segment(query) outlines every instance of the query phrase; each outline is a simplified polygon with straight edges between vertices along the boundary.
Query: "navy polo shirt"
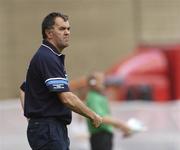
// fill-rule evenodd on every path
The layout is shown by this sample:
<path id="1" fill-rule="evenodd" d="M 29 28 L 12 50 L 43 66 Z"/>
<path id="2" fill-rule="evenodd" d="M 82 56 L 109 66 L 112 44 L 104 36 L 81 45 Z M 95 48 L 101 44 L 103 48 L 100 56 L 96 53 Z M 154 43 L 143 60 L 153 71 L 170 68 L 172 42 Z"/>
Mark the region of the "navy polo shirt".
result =
<path id="1" fill-rule="evenodd" d="M 64 61 L 65 57 L 63 54 L 59 53 L 57 49 L 50 43 L 49 42 L 44 40 L 42 44 L 31 60 L 27 73 L 26 77 L 25 92 L 25 102 L 24 115 L 28 118 L 50 117 L 54 117 L 62 121 L 68 125 L 71 121 L 71 116 L 72 118 L 71 110 L 62 103 L 59 99 L 57 95 L 57 93 L 62 92 L 68 92 L 69 90 L 68 84 L 68 80 L 64 65 Z"/>

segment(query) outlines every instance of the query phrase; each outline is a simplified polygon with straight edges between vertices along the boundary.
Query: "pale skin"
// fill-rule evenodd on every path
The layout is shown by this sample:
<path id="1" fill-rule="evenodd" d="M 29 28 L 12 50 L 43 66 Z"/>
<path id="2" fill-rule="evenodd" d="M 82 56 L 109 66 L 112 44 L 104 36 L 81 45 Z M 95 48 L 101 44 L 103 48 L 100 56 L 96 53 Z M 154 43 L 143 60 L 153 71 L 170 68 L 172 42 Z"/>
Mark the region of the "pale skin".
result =
<path id="1" fill-rule="evenodd" d="M 110 116 L 104 116 L 103 118 L 103 122 L 104 124 L 108 124 L 113 126 L 118 129 L 120 129 L 123 133 L 123 137 L 127 137 L 131 135 L 133 132 L 132 131 L 124 122 L 120 121 L 117 119 Z"/>
<path id="2" fill-rule="evenodd" d="M 111 125 L 116 128 L 121 130 L 123 132 L 123 136 L 125 137 L 129 136 L 133 133 L 131 129 L 122 121 L 121 121 L 118 119 L 114 118 L 111 116 L 103 116 L 103 123 L 106 124 Z M 103 93 L 104 89 L 105 88 L 103 82 L 104 84 L 104 74 L 102 73 L 97 72 L 99 73 L 94 73 L 93 76 L 94 76 L 96 80 L 96 84 L 90 87 L 91 88 L 98 92 Z"/>
<path id="3" fill-rule="evenodd" d="M 23 92 L 20 88 L 20 94 L 19 92 L 20 96 L 20 100 L 22 108 L 24 109 L 24 103 L 25 95 L 24 90 Z"/>
<path id="4" fill-rule="evenodd" d="M 63 49 L 69 46 L 70 27 L 70 25 L 68 21 L 64 21 L 61 17 L 56 17 L 55 19 L 55 23 L 52 28 L 45 31 L 47 37 L 46 40 L 55 46 L 60 53 L 64 50 Z M 102 117 L 101 117 L 97 114 L 88 108 L 76 95 L 71 92 L 60 92 L 62 93 L 57 93 L 58 96 L 60 101 L 69 108 L 73 111 L 81 115 L 90 119 L 95 127 L 99 127 L 102 122 Z M 24 108 L 24 100 L 22 90 L 20 93 L 22 100 L 21 98 L 21 103 Z"/>

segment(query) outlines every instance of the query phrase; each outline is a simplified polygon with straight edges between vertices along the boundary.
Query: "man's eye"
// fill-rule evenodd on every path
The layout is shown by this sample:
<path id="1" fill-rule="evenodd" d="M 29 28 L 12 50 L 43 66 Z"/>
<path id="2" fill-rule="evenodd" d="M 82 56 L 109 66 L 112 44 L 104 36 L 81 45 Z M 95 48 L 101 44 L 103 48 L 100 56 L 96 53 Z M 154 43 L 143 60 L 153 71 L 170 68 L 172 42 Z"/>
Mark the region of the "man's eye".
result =
<path id="1" fill-rule="evenodd" d="M 66 30 L 70 30 L 70 28 L 60 28 L 58 29 L 62 31 L 68 29 Z"/>
<path id="2" fill-rule="evenodd" d="M 59 28 L 59 30 L 64 31 L 62 30 L 66 30 L 63 28 Z"/>

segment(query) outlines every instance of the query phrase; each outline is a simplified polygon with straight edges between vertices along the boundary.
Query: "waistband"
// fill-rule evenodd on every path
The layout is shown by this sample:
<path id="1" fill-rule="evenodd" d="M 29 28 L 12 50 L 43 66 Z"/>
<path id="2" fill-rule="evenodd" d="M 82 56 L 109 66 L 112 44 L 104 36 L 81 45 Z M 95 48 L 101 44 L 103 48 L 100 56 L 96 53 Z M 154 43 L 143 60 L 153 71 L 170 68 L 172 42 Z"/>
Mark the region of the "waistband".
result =
<path id="1" fill-rule="evenodd" d="M 37 121 L 42 122 L 56 122 L 66 125 L 66 123 L 59 119 L 55 117 L 36 117 L 34 118 L 29 118 L 29 122 L 39 122 Z"/>

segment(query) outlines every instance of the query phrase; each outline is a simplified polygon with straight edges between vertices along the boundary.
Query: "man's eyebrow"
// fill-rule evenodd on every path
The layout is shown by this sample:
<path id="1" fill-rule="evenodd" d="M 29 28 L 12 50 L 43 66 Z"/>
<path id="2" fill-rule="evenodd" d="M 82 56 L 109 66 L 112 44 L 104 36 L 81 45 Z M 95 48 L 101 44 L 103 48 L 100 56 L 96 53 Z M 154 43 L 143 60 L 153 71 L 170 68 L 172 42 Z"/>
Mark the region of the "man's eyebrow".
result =
<path id="1" fill-rule="evenodd" d="M 60 26 L 57 28 L 64 29 L 70 29 L 70 25 L 69 27 L 64 26 Z"/>

